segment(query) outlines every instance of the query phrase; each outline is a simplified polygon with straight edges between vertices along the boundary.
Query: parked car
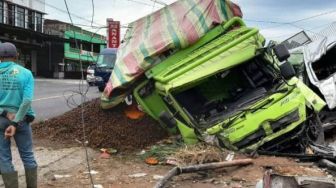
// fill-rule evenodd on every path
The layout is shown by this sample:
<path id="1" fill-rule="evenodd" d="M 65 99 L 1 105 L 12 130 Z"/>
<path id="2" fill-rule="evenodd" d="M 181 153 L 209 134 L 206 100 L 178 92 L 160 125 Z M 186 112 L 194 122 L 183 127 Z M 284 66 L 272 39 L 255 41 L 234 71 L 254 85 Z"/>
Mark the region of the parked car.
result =
<path id="1" fill-rule="evenodd" d="M 100 53 L 98 57 L 97 63 L 96 63 L 94 71 L 95 81 L 95 85 L 99 86 L 98 87 L 98 90 L 102 92 L 104 89 L 111 75 L 112 70 L 113 70 L 116 59 L 117 49 L 115 48 L 104 48 Z"/>
<path id="2" fill-rule="evenodd" d="M 95 71 L 95 66 L 93 63 L 91 66 L 90 64 L 87 68 L 86 75 L 86 79 L 87 83 L 91 86 L 95 85 L 96 80 L 95 77 L 94 73 Z"/>
<path id="3" fill-rule="evenodd" d="M 234 150 L 245 152 L 252 152 L 256 150 L 277 151 L 285 151 L 292 144 L 300 145 L 296 142 L 289 142 L 299 137 L 300 143 L 306 140 L 316 140 L 320 136 L 313 133 L 320 128 L 316 114 L 325 106 L 325 102 L 301 81 L 295 76 L 295 72 L 291 64 L 286 61 L 289 56 L 288 50 L 282 45 L 264 47 L 265 40 L 256 28 L 248 28 L 240 18 L 234 18 L 211 30 L 193 45 L 180 50 L 146 72 L 146 79 L 134 89 L 133 95 L 144 111 L 157 120 L 168 130 L 172 132 L 179 131 L 186 142 L 191 143 L 201 140 Z M 301 152 L 307 148 L 298 148 Z M 308 135 L 310 139 L 302 139 Z"/>

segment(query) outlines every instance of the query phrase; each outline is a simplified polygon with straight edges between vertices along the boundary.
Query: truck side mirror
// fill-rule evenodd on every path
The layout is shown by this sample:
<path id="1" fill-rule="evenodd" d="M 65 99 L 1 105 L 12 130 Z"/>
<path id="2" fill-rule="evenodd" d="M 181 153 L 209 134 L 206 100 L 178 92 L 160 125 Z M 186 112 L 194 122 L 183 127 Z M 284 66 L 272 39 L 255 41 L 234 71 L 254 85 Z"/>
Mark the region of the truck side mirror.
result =
<path id="1" fill-rule="evenodd" d="M 174 128 L 177 124 L 177 122 L 171 114 L 165 111 L 162 111 L 159 116 L 159 119 L 169 128 Z"/>
<path id="2" fill-rule="evenodd" d="M 286 60 L 290 57 L 290 54 L 287 48 L 284 44 L 279 44 L 275 46 L 274 45 L 273 49 L 276 56 L 280 62 L 282 62 Z"/>
<path id="3" fill-rule="evenodd" d="M 282 76 L 287 80 L 297 75 L 296 74 L 296 73 L 294 69 L 293 65 L 288 62 L 286 62 L 280 65 L 280 71 Z"/>

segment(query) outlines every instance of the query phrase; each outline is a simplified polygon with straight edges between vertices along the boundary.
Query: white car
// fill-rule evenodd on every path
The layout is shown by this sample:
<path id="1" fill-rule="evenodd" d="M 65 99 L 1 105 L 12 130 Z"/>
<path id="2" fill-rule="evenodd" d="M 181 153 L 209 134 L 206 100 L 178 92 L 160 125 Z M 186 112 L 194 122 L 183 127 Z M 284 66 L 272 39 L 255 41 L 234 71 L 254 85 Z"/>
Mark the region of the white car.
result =
<path id="1" fill-rule="evenodd" d="M 91 86 L 95 85 L 95 80 L 94 71 L 95 73 L 94 67 L 95 66 L 91 65 L 89 67 L 88 65 L 86 79 L 87 83 Z"/>

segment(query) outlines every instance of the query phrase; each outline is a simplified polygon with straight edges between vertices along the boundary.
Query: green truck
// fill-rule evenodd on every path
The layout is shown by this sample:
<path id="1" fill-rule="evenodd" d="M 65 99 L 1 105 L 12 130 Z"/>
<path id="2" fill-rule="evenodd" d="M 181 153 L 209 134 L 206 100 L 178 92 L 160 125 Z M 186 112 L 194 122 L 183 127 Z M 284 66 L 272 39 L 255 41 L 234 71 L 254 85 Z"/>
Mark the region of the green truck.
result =
<path id="1" fill-rule="evenodd" d="M 171 133 L 180 133 L 186 143 L 194 143 L 200 140 L 238 151 L 251 152 L 258 149 L 271 150 L 285 150 L 287 142 L 303 134 L 308 135 L 313 139 L 317 139 L 319 135 L 319 125 L 316 114 L 325 106 L 325 102 L 295 76 L 294 68 L 285 60 L 290 56 L 284 45 L 270 45 L 264 48 L 265 40 L 256 28 L 248 28 L 240 18 L 236 17 L 213 28 L 194 44 L 175 53 L 146 72 L 146 78 L 132 91 L 136 100 L 145 112 L 158 121 Z"/>

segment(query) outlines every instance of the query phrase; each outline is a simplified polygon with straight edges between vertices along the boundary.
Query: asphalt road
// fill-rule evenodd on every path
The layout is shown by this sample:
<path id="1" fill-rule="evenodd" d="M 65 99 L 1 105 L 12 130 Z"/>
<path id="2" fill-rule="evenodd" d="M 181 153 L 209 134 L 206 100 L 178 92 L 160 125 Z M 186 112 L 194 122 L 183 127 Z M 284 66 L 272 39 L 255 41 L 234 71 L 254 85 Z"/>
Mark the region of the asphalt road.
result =
<path id="1" fill-rule="evenodd" d="M 67 80 L 45 79 L 35 79 L 35 93 L 33 102 L 32 106 L 36 113 L 36 121 L 48 119 L 62 114 L 70 110 L 74 105 L 68 106 L 67 103 L 67 99 L 71 98 L 70 102 L 73 103 L 80 104 L 82 100 L 81 96 L 73 92 L 79 92 L 79 86 L 80 80 Z M 98 91 L 97 87 L 91 86 L 86 96 L 88 101 L 89 100 L 100 97 L 101 93 Z M 87 87 L 86 82 L 84 82 L 84 89 Z"/>

